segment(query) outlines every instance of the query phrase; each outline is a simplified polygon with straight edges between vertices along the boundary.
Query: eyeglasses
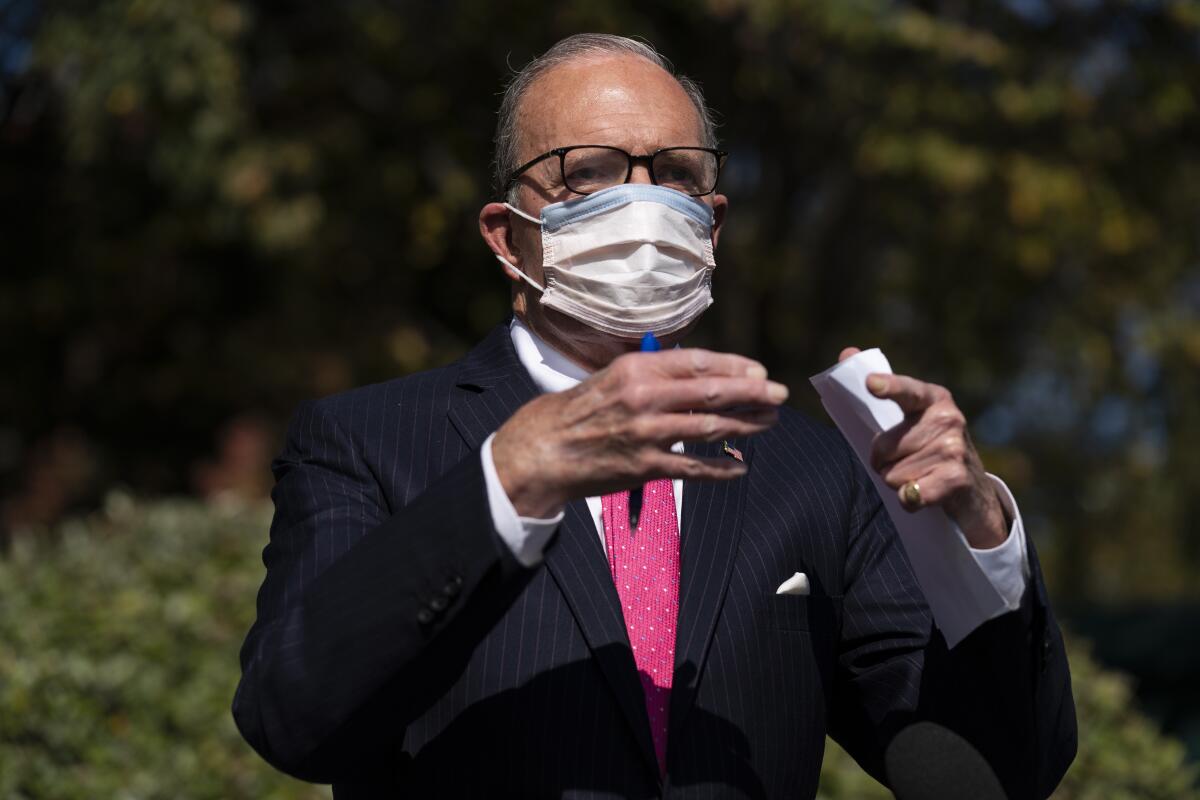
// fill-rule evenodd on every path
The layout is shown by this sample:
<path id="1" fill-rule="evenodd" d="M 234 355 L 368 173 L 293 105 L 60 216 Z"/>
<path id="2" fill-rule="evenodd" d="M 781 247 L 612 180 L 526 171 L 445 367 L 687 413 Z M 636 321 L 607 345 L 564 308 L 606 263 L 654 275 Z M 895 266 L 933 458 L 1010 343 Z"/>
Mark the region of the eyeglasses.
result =
<path id="1" fill-rule="evenodd" d="M 562 183 L 571 192 L 584 195 L 629 182 L 635 163 L 643 162 L 647 164 L 652 182 L 657 185 L 671 188 L 695 197 L 704 196 L 715 191 L 721 167 L 728 153 L 716 149 L 699 147 L 672 147 L 660 149 L 650 154 L 637 156 L 615 147 L 596 145 L 578 145 L 553 149 L 534 158 L 511 173 L 506 184 L 508 188 L 526 171 L 537 164 L 554 157 L 559 159 Z"/>

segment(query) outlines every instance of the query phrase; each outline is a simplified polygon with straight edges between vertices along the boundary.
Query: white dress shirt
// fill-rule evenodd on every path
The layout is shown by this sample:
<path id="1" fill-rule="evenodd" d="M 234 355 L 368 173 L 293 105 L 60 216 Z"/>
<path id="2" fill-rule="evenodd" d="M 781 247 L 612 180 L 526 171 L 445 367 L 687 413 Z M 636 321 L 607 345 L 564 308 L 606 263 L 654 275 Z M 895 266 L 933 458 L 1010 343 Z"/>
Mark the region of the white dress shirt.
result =
<path id="1" fill-rule="evenodd" d="M 493 432 L 482 445 L 481 456 L 491 514 L 496 531 L 520 563 L 527 567 L 533 567 L 542 561 L 544 548 L 564 517 L 563 509 L 551 518 L 532 518 L 519 516 L 502 486 L 496 471 L 492 453 Z M 999 547 L 983 550 L 970 548 L 960 530 L 957 538 L 968 550 L 1004 599 L 1008 610 L 1016 610 L 1024 592 L 1029 572 L 1023 524 L 1014 498 L 1006 485 L 998 477 L 988 474 L 996 487 L 1005 511 L 1013 521 L 1008 538 Z M 510 332 L 518 358 L 538 388 L 545 393 L 569 390 L 588 377 L 589 373 L 546 344 L 515 316 L 510 325 Z M 597 532 L 603 542 L 601 500 L 599 496 L 585 498 Z M 677 515 L 682 535 L 682 480 L 673 480 Z M 676 452 L 683 452 L 682 442 L 671 447 Z"/>

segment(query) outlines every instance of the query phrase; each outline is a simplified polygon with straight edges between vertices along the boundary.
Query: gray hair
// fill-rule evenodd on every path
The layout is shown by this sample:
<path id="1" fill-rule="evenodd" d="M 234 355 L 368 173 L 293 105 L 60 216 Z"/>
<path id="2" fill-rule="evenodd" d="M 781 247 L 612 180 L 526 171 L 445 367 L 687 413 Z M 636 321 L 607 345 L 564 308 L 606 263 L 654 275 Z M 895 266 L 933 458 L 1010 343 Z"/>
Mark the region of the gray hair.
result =
<path id="1" fill-rule="evenodd" d="M 699 118 L 704 146 L 716 148 L 717 142 L 713 114 L 707 106 L 700 86 L 690 78 L 675 73 L 672 64 L 648 43 L 617 35 L 584 33 L 562 39 L 542 55 L 535 58 L 513 76 L 505 89 L 498 114 L 498 122 L 494 140 L 493 176 L 496 197 L 506 193 L 508 177 L 518 166 L 520 144 L 517 126 L 517 113 L 525 94 L 537 79 L 554 68 L 576 59 L 601 55 L 631 55 L 643 58 L 660 67 L 676 80 L 692 102 Z M 510 193 L 506 199 L 512 203 L 516 198 Z"/>

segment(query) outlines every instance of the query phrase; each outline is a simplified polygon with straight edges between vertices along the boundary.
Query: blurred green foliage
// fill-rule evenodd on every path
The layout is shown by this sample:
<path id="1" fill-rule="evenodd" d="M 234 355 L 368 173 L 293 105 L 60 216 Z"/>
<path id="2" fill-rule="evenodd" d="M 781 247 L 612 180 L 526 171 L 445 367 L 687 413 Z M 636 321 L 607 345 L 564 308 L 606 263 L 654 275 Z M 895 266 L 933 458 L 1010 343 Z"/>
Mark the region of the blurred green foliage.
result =
<path id="1" fill-rule="evenodd" d="M 1102 669 L 1091 659 L 1088 647 L 1075 641 L 1070 657 L 1079 724 L 1079 755 L 1054 796 L 1058 800 L 1163 800 L 1200 798 L 1197 767 L 1187 762 L 1184 746 L 1178 741 L 1162 737 L 1132 705 L 1132 684 L 1127 676 Z"/>
<path id="2" fill-rule="evenodd" d="M 645 36 L 705 86 L 732 155 L 723 184 L 733 206 L 718 258 L 715 303 L 696 341 L 759 357 L 815 412 L 804 378 L 830 364 L 843 344 L 882 345 L 897 369 L 950 385 L 968 414 L 991 469 L 1009 480 L 1043 549 L 1057 594 L 1081 600 L 1159 599 L 1197 594 L 1200 530 L 1200 4 L 1195 0 L 958 3 L 875 0 L 592 0 L 554 4 L 377 0 L 257 4 L 232 0 L 65 0 L 47 7 L 0 146 L 0 199 L 5 267 L 0 276 L 0 342 L 9 356 L 0 396 L 0 469 L 12 498 L 37 491 L 28 467 L 55 432 L 74 431 L 86 468 L 72 496 L 85 502 L 117 479 L 143 491 L 181 490 L 221 423 L 250 411 L 278 425 L 300 399 L 438 364 L 460 353 L 507 313 L 507 286 L 475 233 L 477 208 L 488 198 L 489 151 L 499 87 L 509 71 L 569 32 L 600 30 Z"/>
<path id="3" fill-rule="evenodd" d="M 189 499 L 136 504 L 127 495 L 113 493 L 98 513 L 60 525 L 49 536 L 21 538 L 0 561 L 0 766 L 0 797 L 21 800 L 264 798 L 280 800 L 329 798 L 328 790 L 292 781 L 264 764 L 240 739 L 228 710 L 238 675 L 237 647 L 254 614 L 254 592 L 264 572 L 258 557 L 270 511 L 263 506 L 207 505 Z M 1194 786 L 1196 769 L 1185 764 L 1182 745 L 1161 735 L 1133 708 L 1127 679 L 1097 667 L 1077 642 L 1070 647 L 1081 733 L 1080 754 L 1055 797 L 1061 800 L 1187 800 L 1200 797 Z M 891 796 L 831 742 L 822 771 L 820 800 L 869 800 Z"/>
<path id="4" fill-rule="evenodd" d="M 102 512 L 61 525 L 52 536 L 20 539 L 0 563 L 0 752 L 0 797 L 13 800 L 62 800 L 178 798 L 329 798 L 329 792 L 302 784 L 273 771 L 241 740 L 229 710 L 238 675 L 237 649 L 254 613 L 254 596 L 263 571 L 258 558 L 269 517 L 266 507 L 222 508 L 181 500 L 137 506 L 125 495 L 112 494 Z"/>

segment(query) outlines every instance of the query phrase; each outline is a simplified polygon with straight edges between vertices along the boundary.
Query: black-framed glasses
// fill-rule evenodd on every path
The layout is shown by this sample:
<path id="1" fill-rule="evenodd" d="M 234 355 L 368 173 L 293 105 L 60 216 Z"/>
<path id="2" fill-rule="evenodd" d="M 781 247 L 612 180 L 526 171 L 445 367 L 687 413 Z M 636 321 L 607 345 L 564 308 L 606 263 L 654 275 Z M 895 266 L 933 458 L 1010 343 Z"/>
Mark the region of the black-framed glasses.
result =
<path id="1" fill-rule="evenodd" d="M 537 164 L 554 157 L 558 157 L 563 185 L 572 192 L 583 195 L 629 182 L 635 162 L 647 163 L 652 183 L 674 189 L 695 197 L 707 195 L 715 191 L 721 168 L 727 155 L 724 151 L 703 147 L 667 147 L 646 155 L 633 155 L 619 148 L 602 145 L 576 145 L 553 149 L 532 159 L 511 173 L 506 183 L 508 188 L 526 171 Z"/>

